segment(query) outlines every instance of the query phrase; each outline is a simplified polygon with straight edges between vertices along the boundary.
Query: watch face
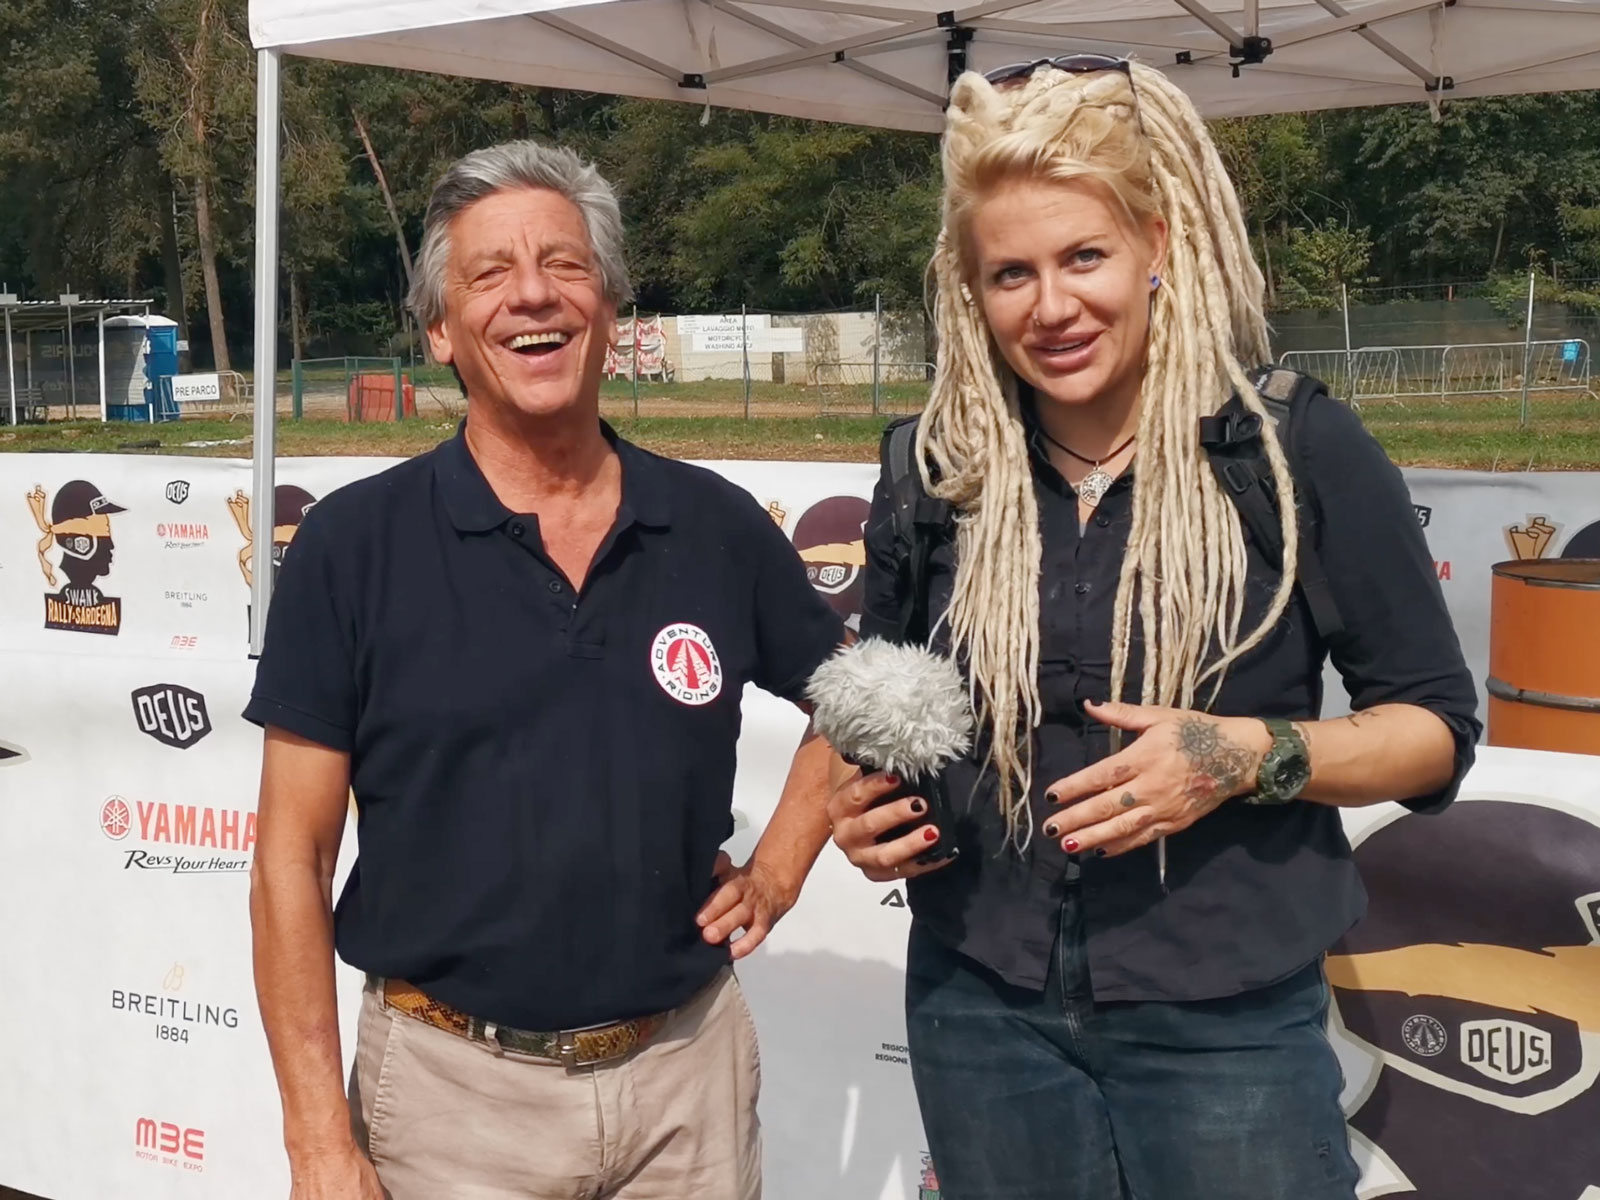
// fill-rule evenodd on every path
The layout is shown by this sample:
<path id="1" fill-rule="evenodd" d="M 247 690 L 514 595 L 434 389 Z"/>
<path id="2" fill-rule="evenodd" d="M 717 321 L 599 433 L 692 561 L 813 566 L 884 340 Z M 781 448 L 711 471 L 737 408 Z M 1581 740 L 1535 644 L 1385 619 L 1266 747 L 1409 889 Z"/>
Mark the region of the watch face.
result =
<path id="1" fill-rule="evenodd" d="M 1276 773 L 1276 789 L 1280 794 L 1297 795 L 1310 780 L 1310 765 L 1306 755 L 1295 753 L 1282 758 Z"/>

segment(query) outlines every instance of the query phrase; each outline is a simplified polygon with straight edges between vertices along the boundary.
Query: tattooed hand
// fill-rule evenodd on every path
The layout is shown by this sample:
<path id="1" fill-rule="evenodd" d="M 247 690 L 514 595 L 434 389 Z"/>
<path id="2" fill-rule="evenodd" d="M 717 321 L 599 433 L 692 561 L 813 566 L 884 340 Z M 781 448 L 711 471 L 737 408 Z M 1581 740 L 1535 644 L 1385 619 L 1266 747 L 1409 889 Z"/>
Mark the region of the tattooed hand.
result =
<path id="1" fill-rule="evenodd" d="M 1046 795 L 1062 809 L 1044 821 L 1043 833 L 1059 841 L 1068 853 L 1093 852 L 1104 857 L 1120 854 L 1186 828 L 1230 798 L 1253 790 L 1260 765 L 1272 742 L 1263 722 L 1249 718 L 1222 718 L 1185 710 L 1117 703 L 1086 705 L 1094 719 L 1139 736 L 1120 752 L 1051 785 Z"/>

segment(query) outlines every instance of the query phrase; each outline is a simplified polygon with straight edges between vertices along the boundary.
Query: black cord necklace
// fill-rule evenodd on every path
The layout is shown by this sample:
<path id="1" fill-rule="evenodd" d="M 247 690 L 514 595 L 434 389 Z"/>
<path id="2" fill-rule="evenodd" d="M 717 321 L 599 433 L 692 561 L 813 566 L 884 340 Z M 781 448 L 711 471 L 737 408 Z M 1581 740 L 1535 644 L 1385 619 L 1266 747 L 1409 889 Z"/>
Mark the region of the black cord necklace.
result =
<path id="1" fill-rule="evenodd" d="M 1073 458 L 1091 465 L 1092 469 L 1079 483 L 1076 490 L 1079 498 L 1091 508 L 1095 508 L 1114 482 L 1114 477 L 1101 468 L 1101 463 L 1114 459 L 1136 441 L 1137 433 L 1131 435 L 1122 443 L 1098 460 L 1082 455 L 1054 438 L 1040 424 L 1037 431 L 1049 443 Z"/>

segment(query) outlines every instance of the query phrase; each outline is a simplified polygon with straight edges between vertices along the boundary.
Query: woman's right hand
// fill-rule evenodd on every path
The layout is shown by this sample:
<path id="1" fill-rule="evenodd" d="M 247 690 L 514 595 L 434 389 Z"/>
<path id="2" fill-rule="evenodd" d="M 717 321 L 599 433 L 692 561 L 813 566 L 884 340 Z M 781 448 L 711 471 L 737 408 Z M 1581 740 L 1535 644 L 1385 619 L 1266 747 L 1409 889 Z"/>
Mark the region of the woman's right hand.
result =
<path id="1" fill-rule="evenodd" d="M 864 775 L 856 770 L 834 789 L 827 804 L 835 843 L 870 881 L 885 882 L 918 876 L 946 867 L 954 858 L 926 865 L 913 861 L 936 845 L 942 832 L 930 824 L 919 824 L 899 838 L 880 844 L 875 839 L 886 831 L 915 822 L 927 812 L 927 802 L 920 797 L 905 797 L 873 808 L 877 802 L 900 786 L 900 780 L 880 772 Z"/>

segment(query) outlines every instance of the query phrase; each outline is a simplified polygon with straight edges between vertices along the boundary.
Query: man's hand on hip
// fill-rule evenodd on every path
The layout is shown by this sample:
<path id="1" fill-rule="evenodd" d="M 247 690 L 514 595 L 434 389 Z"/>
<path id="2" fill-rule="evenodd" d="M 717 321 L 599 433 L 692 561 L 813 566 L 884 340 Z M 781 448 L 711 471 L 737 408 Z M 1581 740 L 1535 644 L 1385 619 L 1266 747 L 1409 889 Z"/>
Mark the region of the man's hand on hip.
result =
<path id="1" fill-rule="evenodd" d="M 353 1143 L 343 1149 L 291 1159 L 291 1200 L 387 1200 L 387 1196 L 371 1163 Z"/>
<path id="2" fill-rule="evenodd" d="M 738 960 L 748 955 L 758 947 L 778 921 L 794 904 L 796 897 L 791 889 L 784 885 L 772 868 L 754 859 L 742 867 L 735 867 L 727 854 L 719 851 L 713 873 L 720 886 L 696 915 L 705 941 L 712 944 L 723 944 L 741 927 L 746 932 L 731 944 L 732 958 Z"/>

